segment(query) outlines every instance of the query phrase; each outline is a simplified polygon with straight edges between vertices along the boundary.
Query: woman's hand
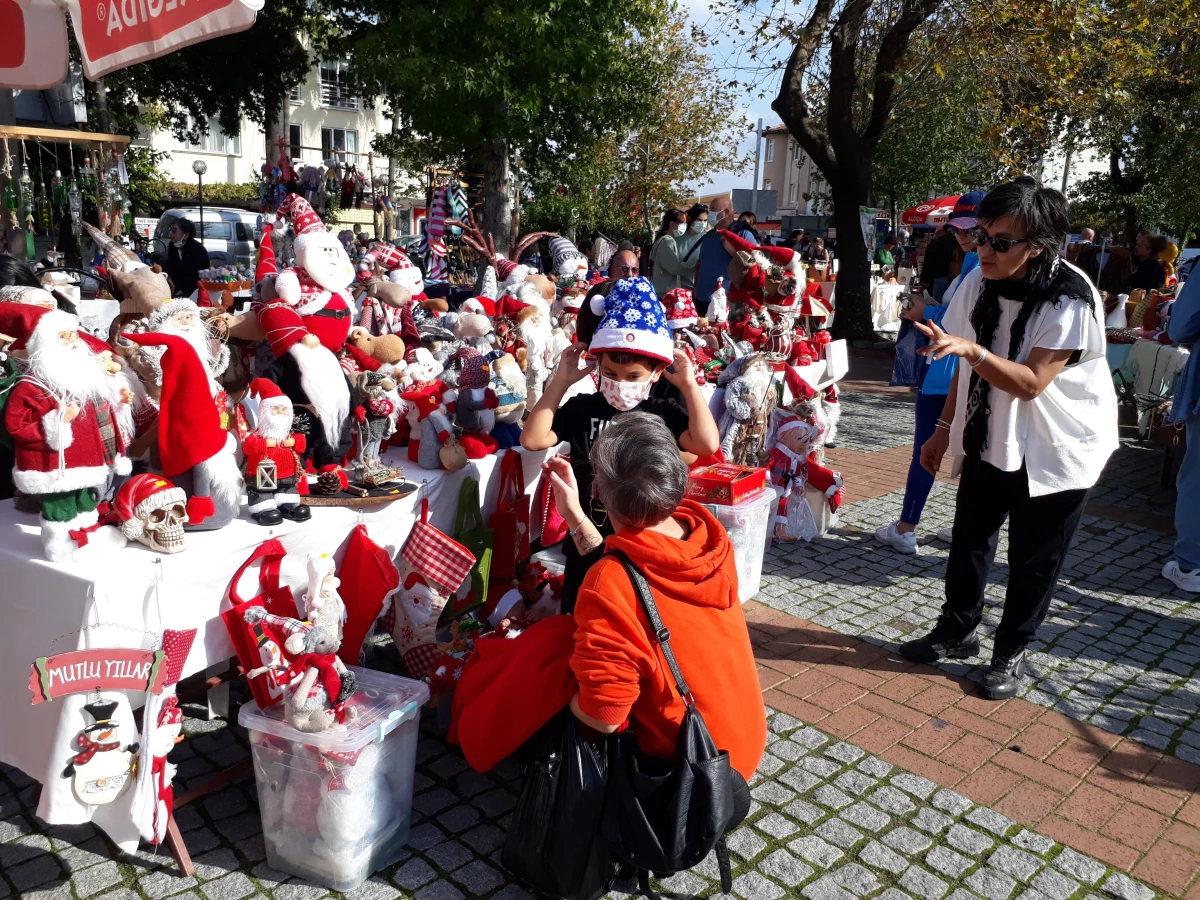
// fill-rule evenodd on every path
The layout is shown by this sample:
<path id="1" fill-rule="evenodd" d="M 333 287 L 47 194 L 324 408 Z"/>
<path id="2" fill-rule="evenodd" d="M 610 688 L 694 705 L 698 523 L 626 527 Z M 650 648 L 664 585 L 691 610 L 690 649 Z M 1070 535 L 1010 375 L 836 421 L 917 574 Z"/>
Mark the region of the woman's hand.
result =
<path id="1" fill-rule="evenodd" d="M 922 446 L 920 460 L 922 467 L 936 477 L 949 446 L 949 430 L 940 426 L 935 429 L 934 433 Z"/>
<path id="2" fill-rule="evenodd" d="M 559 510 L 573 531 L 585 518 L 579 495 L 579 489 L 570 462 L 564 457 L 554 456 L 542 465 L 542 470 L 549 481 Z"/>
<path id="3" fill-rule="evenodd" d="M 913 326 L 930 339 L 930 343 L 926 346 L 917 350 L 918 354 L 931 357 L 934 361 L 949 356 L 954 356 L 976 360 L 982 355 L 982 348 L 974 342 L 948 334 L 935 322 L 927 323 L 916 321 Z"/>
<path id="4" fill-rule="evenodd" d="M 901 317 L 907 319 L 916 323 L 924 321 L 924 311 L 927 305 L 923 300 L 913 299 L 901 309 Z"/>
<path id="5" fill-rule="evenodd" d="M 555 376 L 565 386 L 569 386 L 581 380 L 593 370 L 597 364 L 593 361 L 587 362 L 584 367 L 580 368 L 580 361 L 583 355 L 587 350 L 587 344 L 580 342 L 575 342 L 561 353 Z"/>

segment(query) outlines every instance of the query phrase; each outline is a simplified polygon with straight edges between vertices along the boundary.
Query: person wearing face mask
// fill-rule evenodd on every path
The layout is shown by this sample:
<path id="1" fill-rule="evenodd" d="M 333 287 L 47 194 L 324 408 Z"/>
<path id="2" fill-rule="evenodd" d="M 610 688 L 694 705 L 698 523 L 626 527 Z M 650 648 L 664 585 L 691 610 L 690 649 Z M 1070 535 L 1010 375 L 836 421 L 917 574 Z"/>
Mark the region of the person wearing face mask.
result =
<path id="1" fill-rule="evenodd" d="M 590 301 L 591 311 L 601 319 L 592 334 L 590 348 L 579 342 L 564 351 L 554 375 L 525 422 L 520 442 L 526 450 L 543 451 L 566 441 L 570 446 L 571 465 L 590 520 L 599 534 L 586 535 L 576 530 L 564 544 L 566 564 L 561 611 L 570 613 L 587 570 L 604 554 L 602 538 L 613 533 L 604 506 L 592 497 L 592 469 L 588 458 L 594 441 L 615 417 L 634 409 L 660 417 L 685 452 L 703 457 L 713 455 L 719 447 L 719 432 L 686 354 L 674 348 L 664 309 L 649 281 L 642 276 L 617 280 L 606 296 L 596 295 Z M 570 386 L 595 370 L 599 376 L 599 391 L 562 400 Z M 663 377 L 679 390 L 683 404 L 650 396 L 652 385 Z M 584 352 L 590 349 L 593 358 L 584 361 Z"/>
<path id="2" fill-rule="evenodd" d="M 1073 536 L 1084 512 L 1088 494 L 1118 443 L 1116 394 L 1106 356 L 1104 309 L 1096 289 L 1081 271 L 1057 256 L 1069 229 L 1066 197 L 1027 177 L 994 188 L 977 207 L 978 225 L 968 233 L 978 250 L 979 266 L 960 282 L 942 323 L 915 323 L 931 342 L 919 352 L 936 361 L 952 355 L 960 360 L 933 435 L 922 447 L 921 463 L 935 475 L 948 448 L 964 457 L 945 579 L 945 603 L 931 633 L 900 645 L 899 652 L 910 660 L 929 663 L 945 658 L 966 660 L 979 654 L 985 592 L 1005 518 L 1009 522 L 1007 591 L 988 669 L 983 674 L 981 689 L 987 698 L 1001 701 L 1017 694 L 1025 669 L 1027 649 L 1047 613 Z"/>
<path id="3" fill-rule="evenodd" d="M 189 297 L 197 289 L 200 271 L 210 267 L 209 255 L 204 246 L 195 239 L 196 230 L 194 223 L 187 219 L 180 218 L 171 223 L 168 233 L 170 244 L 168 248 L 165 270 L 173 286 L 173 297 Z"/>
<path id="4" fill-rule="evenodd" d="M 697 203 L 686 212 L 686 229 L 683 235 L 676 240 L 680 260 L 687 270 L 681 277 L 680 287 L 690 290 L 694 290 L 699 264 L 699 244 L 707 230 L 709 213 L 707 206 Z"/>
<path id="5" fill-rule="evenodd" d="M 696 261 L 684 263 L 679 245 L 687 233 L 686 213 L 678 209 L 671 209 L 664 213 L 661 226 L 651 250 L 651 261 L 653 265 L 652 283 L 659 296 L 664 296 L 667 292 L 681 286 L 683 276 L 690 274 L 694 276 Z"/>

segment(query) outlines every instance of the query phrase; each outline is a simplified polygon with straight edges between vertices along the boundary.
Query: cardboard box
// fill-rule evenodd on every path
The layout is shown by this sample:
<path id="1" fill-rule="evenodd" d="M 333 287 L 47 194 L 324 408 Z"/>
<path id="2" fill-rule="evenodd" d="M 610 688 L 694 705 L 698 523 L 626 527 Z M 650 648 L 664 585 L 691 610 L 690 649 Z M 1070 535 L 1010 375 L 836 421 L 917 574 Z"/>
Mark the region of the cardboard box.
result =
<path id="1" fill-rule="evenodd" d="M 728 464 L 718 464 L 693 471 L 689 476 L 686 497 L 704 503 L 732 506 L 740 504 L 766 490 L 766 469 Z"/>

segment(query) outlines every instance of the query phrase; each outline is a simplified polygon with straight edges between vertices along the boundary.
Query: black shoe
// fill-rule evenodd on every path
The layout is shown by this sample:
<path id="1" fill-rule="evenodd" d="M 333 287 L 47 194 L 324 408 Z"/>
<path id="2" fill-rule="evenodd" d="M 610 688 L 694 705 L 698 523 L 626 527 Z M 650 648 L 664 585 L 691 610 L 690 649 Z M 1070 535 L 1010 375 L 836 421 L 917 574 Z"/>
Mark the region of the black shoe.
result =
<path id="1" fill-rule="evenodd" d="M 284 518 L 296 522 L 308 521 L 311 517 L 311 510 L 306 505 L 291 503 L 278 505 L 278 510 Z"/>
<path id="2" fill-rule="evenodd" d="M 936 627 L 927 636 L 900 644 L 899 651 L 902 656 L 912 661 L 924 663 L 935 663 L 942 659 L 969 659 L 979 652 L 980 642 L 975 630 L 963 635 L 956 636 L 940 627 Z"/>
<path id="3" fill-rule="evenodd" d="M 283 516 L 278 508 L 272 508 L 251 514 L 251 518 L 257 523 L 264 526 L 275 526 L 281 524 L 283 520 Z"/>
<path id="4" fill-rule="evenodd" d="M 1026 653 L 1024 648 L 1004 654 L 994 653 L 990 666 L 985 672 L 982 683 L 982 690 L 985 696 L 993 700 L 1005 700 L 1013 697 L 1017 694 L 1025 668 Z"/>

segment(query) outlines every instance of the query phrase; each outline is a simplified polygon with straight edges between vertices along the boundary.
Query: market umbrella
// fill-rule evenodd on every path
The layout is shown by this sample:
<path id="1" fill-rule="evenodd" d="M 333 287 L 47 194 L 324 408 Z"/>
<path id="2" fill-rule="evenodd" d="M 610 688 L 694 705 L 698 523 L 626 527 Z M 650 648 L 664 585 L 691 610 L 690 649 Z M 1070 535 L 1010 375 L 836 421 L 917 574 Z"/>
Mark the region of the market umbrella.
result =
<path id="1" fill-rule="evenodd" d="M 948 220 L 955 204 L 961 195 L 953 195 L 926 201 L 905 211 L 901 217 L 901 222 L 906 225 L 915 226 L 938 225 Z"/>
<path id="2" fill-rule="evenodd" d="M 156 58 L 179 48 L 211 38 L 248 29 L 254 23 L 256 12 L 262 8 L 265 0 L 56 0 L 0 0 L 0 32 L 5 38 L 0 44 L 0 88 L 43 89 L 61 84 L 68 75 L 68 47 L 65 14 L 69 14 L 80 50 L 84 75 L 91 81 L 119 68 Z"/>

